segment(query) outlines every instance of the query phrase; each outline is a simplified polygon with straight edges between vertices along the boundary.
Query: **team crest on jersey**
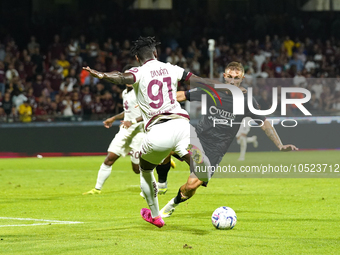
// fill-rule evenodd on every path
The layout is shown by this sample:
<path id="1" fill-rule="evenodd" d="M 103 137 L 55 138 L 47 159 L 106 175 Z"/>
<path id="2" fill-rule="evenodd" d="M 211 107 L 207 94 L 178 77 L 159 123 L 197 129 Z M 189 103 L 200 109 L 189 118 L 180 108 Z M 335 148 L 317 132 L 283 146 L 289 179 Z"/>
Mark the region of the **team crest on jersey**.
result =
<path id="1" fill-rule="evenodd" d="M 128 110 L 129 106 L 128 108 L 128 102 L 126 100 L 124 103 L 124 109 L 127 110 Z"/>

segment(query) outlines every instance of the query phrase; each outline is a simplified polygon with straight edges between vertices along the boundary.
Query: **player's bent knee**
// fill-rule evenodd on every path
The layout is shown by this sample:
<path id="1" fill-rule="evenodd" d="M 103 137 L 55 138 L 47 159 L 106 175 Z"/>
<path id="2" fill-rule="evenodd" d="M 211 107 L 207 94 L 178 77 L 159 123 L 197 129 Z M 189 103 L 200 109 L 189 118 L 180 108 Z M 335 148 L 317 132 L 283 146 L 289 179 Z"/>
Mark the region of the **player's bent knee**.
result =
<path id="1" fill-rule="evenodd" d="M 120 156 L 114 153 L 111 152 L 110 151 L 104 161 L 104 164 L 110 166 L 114 164 L 114 163 Z"/>

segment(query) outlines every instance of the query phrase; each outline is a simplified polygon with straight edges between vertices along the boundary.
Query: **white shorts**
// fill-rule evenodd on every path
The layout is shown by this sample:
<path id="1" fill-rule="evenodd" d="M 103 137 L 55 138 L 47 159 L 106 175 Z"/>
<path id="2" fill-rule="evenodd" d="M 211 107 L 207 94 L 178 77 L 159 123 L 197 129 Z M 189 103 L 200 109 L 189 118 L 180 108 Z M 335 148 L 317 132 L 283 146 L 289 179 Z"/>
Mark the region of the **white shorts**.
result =
<path id="1" fill-rule="evenodd" d="M 150 128 L 146 135 L 141 147 L 141 157 L 145 160 L 153 164 L 157 165 L 163 162 L 166 157 L 173 151 L 182 157 L 188 153 L 187 149 L 190 142 L 190 125 L 188 120 L 182 119 L 173 119 L 162 123 L 156 124 Z"/>
<path id="2" fill-rule="evenodd" d="M 132 163 L 137 164 L 139 164 L 139 161 L 140 147 L 145 135 L 141 128 L 137 127 L 136 129 L 128 129 L 121 127 L 119 131 L 114 138 L 109 146 L 108 151 L 109 152 L 115 153 L 116 155 L 125 157 L 126 155 L 130 155 Z"/>

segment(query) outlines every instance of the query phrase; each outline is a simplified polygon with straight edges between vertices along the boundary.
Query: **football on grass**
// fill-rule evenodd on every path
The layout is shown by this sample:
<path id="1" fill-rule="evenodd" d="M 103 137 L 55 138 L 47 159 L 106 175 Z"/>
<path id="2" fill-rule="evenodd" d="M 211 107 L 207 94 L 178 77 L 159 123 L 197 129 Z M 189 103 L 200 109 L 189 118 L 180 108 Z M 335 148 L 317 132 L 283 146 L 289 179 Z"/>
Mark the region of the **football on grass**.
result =
<path id="1" fill-rule="evenodd" d="M 212 222 L 213 225 L 218 229 L 226 230 L 234 228 L 234 225 L 235 227 L 237 221 L 237 217 L 235 212 L 232 208 L 223 206 L 216 209 L 213 213 L 211 218 Z"/>

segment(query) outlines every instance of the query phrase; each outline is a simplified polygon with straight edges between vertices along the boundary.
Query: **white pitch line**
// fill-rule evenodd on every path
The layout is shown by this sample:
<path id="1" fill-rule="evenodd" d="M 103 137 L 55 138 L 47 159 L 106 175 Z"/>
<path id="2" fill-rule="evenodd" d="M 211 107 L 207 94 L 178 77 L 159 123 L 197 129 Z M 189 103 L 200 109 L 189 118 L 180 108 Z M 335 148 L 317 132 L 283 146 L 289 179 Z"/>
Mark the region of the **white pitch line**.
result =
<path id="1" fill-rule="evenodd" d="M 0 217 L 0 221 L 2 219 L 9 220 L 13 220 L 30 221 L 42 221 L 47 223 L 41 223 L 25 224 L 6 225 L 0 225 L 0 227 L 17 226 L 27 226 L 44 225 L 49 225 L 48 223 L 52 224 L 80 224 L 84 222 L 72 221 L 65 221 L 51 220 L 41 219 L 23 218 L 22 218 L 4 217 Z"/>

